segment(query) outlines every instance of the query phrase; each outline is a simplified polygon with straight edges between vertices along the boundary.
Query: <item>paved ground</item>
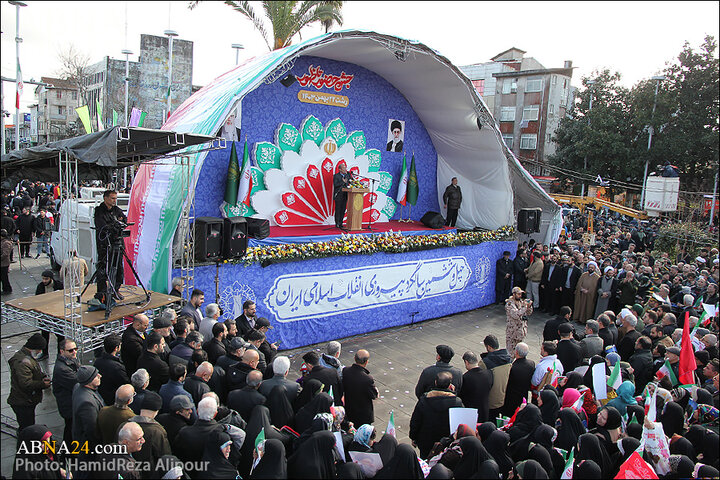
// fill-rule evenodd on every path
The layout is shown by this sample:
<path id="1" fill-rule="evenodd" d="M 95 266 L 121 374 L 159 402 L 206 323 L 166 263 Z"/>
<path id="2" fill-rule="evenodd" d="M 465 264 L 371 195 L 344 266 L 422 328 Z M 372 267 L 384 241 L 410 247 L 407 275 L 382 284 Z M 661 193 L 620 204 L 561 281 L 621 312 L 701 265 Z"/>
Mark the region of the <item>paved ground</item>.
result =
<path id="1" fill-rule="evenodd" d="M 354 353 L 361 348 L 369 350 L 371 357 L 368 367 L 380 391 L 380 397 L 375 404 L 375 424 L 380 432 L 386 428 L 390 411 L 394 411 L 399 440 L 408 442 L 409 420 L 416 402 L 414 388 L 421 370 L 435 362 L 435 346 L 442 343 L 450 345 L 457 353 L 452 363 L 463 369 L 461 357 L 465 351 L 472 350 L 479 354 L 485 351 L 481 341 L 487 334 L 494 333 L 504 345 L 505 331 L 505 315 L 502 306 L 495 305 L 404 327 L 398 327 L 340 340 L 343 347 L 340 359 L 344 365 L 352 365 Z M 12 473 L 12 464 L 15 448 L 15 440 L 8 432 L 15 433 L 7 424 L 16 425 L 14 414 L 6 402 L 10 387 L 8 360 L 24 343 L 32 331 L 30 327 L 12 322 L 2 325 L 2 360 L 0 364 L 0 396 L 3 423 L 1 439 L 1 474 L 9 477 Z M 15 291 L 10 295 L 3 295 L 2 300 L 33 295 L 42 271 L 49 267 L 49 259 L 25 259 L 21 268 L 19 263 L 11 264 L 10 279 Z M 57 412 L 56 402 L 50 390 L 46 390 L 43 401 L 36 409 L 37 422 L 45 424 L 61 438 L 64 422 Z M 530 347 L 529 359 L 538 360 L 543 324 L 549 317 L 536 312 L 530 320 L 527 342 Z M 302 354 L 311 348 L 324 349 L 323 344 L 282 352 L 292 358 L 291 376 L 298 376 Z M 57 349 L 55 337 L 50 335 L 50 359 L 41 363 L 47 372 L 52 372 Z"/>

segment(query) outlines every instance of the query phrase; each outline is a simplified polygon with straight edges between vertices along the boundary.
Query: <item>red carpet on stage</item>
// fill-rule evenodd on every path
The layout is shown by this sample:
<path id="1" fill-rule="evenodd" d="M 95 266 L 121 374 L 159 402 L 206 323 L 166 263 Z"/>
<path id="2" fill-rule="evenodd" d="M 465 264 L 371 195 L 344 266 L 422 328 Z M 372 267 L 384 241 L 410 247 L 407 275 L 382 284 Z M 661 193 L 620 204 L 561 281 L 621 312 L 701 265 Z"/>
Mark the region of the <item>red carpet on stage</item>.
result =
<path id="1" fill-rule="evenodd" d="M 338 235 L 344 233 L 348 233 L 336 228 L 332 225 L 319 225 L 315 226 L 302 226 L 290 227 L 270 226 L 270 237 L 302 237 L 315 236 Z M 372 233 L 384 233 L 391 230 L 394 232 L 426 232 L 445 233 L 456 229 L 453 227 L 444 227 L 441 229 L 434 229 L 427 227 L 417 220 L 409 223 L 394 221 L 384 223 L 374 223 L 372 226 Z M 365 223 L 363 231 L 353 232 L 349 233 L 371 233 Z"/>

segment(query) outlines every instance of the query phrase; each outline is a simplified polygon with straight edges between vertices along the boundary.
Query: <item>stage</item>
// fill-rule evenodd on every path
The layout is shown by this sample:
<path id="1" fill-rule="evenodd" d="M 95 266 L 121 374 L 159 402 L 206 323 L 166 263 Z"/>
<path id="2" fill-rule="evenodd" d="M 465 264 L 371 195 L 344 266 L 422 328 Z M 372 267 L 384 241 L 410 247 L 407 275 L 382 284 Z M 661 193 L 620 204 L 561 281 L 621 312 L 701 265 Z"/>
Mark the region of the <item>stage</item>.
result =
<path id="1" fill-rule="evenodd" d="M 248 238 L 248 247 L 255 247 L 293 243 L 307 243 L 331 241 L 348 234 L 370 236 L 389 232 L 400 233 L 404 235 L 428 235 L 442 233 L 458 233 L 454 227 L 444 227 L 440 229 L 432 229 L 418 221 L 402 222 L 395 219 L 388 222 L 374 223 L 370 226 L 367 222 L 363 224 L 363 230 L 351 232 L 339 229 L 332 225 L 296 226 L 270 226 L 270 236 L 263 239 Z"/>

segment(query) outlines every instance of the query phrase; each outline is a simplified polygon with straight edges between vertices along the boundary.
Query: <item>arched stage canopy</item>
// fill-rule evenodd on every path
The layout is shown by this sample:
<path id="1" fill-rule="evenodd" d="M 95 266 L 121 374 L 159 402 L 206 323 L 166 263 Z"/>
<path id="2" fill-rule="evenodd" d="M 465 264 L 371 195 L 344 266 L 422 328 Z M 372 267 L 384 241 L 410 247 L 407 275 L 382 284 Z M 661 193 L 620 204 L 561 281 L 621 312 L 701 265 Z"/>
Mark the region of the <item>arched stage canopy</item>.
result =
<path id="1" fill-rule="evenodd" d="M 467 77 L 445 57 L 421 43 L 369 31 L 345 30 L 326 34 L 249 60 L 215 79 L 184 102 L 171 116 L 162 128 L 180 133 L 214 135 L 246 95 L 260 86 L 283 79 L 298 57 L 311 56 L 356 64 L 382 77 L 405 97 L 426 129 L 437 153 L 437 201 L 442 206 L 442 193 L 452 177 L 457 177 L 463 191 L 463 201 L 456 226 L 463 229 L 492 229 L 515 224 L 516 210 L 533 207 L 542 207 L 542 226 L 536 240 L 547 242 L 557 240 L 561 226 L 560 208 L 520 164 L 505 144 L 491 114 Z M 180 191 L 181 179 L 180 167 L 171 165 L 143 165 L 132 191 L 131 214 L 143 217 L 133 233 L 135 263 L 143 281 L 148 280 L 155 291 L 168 287 L 170 271 L 170 249 L 181 212 L 177 207 L 186 197 L 186 192 Z M 193 185 L 197 182 L 206 152 L 196 154 Z M 191 187 L 189 195 L 202 195 Z"/>

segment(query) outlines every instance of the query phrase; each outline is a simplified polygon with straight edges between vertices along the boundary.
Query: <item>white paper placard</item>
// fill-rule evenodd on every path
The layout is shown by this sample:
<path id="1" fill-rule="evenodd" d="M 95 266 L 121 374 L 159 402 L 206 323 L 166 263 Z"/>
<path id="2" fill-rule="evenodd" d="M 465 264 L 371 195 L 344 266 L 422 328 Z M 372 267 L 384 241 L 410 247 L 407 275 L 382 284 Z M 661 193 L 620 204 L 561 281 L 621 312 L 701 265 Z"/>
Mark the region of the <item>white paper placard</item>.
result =
<path id="1" fill-rule="evenodd" d="M 455 407 L 449 409 L 449 426 L 451 435 L 455 433 L 460 424 L 467 424 L 472 430 L 476 429 L 478 414 L 478 410 L 473 408 L 465 408 Z"/>
<path id="2" fill-rule="evenodd" d="M 345 454 L 342 436 L 342 432 L 333 432 L 334 435 L 336 439 L 335 447 L 338 452 L 342 462 L 345 462 Z"/>
<path id="3" fill-rule="evenodd" d="M 353 462 L 359 465 L 362 471 L 367 478 L 371 478 L 384 466 L 379 453 L 370 453 L 354 451 L 350 451 L 349 454 Z"/>
<path id="4" fill-rule="evenodd" d="M 597 400 L 607 399 L 607 382 L 605 372 L 605 363 L 604 362 L 600 363 L 592 365 L 592 372 L 593 388 Z"/>

